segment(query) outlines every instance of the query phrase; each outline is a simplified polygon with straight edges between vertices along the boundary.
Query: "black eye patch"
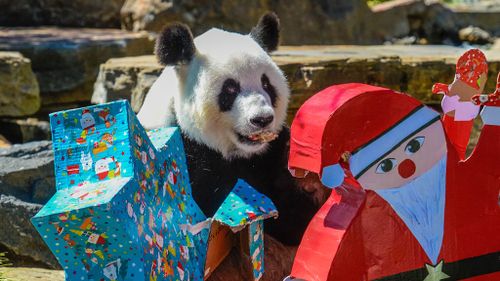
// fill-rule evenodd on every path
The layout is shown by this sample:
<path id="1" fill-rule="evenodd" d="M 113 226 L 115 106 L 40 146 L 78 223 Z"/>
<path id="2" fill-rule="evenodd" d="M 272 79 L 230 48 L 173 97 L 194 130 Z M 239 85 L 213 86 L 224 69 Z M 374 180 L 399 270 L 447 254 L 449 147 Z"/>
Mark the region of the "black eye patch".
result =
<path id="1" fill-rule="evenodd" d="M 276 105 L 277 96 L 276 91 L 273 85 L 271 84 L 269 79 L 266 74 L 263 74 L 261 77 L 261 81 L 262 87 L 266 92 L 269 96 L 271 100 L 272 106 L 275 107 Z"/>
<path id="2" fill-rule="evenodd" d="M 241 91 L 240 84 L 235 80 L 230 78 L 226 80 L 225 80 L 220 93 L 218 97 L 218 101 L 220 109 L 223 112 L 230 111 L 235 100 L 237 96 L 240 92 Z"/>

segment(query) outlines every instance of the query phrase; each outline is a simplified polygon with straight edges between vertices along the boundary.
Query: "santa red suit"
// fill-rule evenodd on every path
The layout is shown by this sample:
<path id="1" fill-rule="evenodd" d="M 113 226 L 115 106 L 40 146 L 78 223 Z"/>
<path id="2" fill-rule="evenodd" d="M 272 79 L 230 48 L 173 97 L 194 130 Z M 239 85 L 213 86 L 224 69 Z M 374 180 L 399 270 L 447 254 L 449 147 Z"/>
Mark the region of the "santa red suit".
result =
<path id="1" fill-rule="evenodd" d="M 446 116 L 441 120 L 438 114 L 411 97 L 387 89 L 361 84 L 344 84 L 330 87 L 313 96 L 299 110 L 291 127 L 289 169 L 297 175 L 305 171 L 317 173 L 324 184 L 335 188 L 330 197 L 311 222 L 299 247 L 291 274 L 291 279 L 308 280 L 417 280 L 421 281 L 450 280 L 500 280 L 500 209 L 498 203 L 500 183 L 500 107 L 484 107 L 482 114 L 484 125 L 476 148 L 468 159 L 463 160 L 473 121 L 455 121 L 453 117 Z M 432 145 L 431 135 L 424 141 L 418 134 L 432 127 L 438 128 L 443 136 L 443 144 L 414 161 L 386 157 L 394 152 L 394 148 L 402 146 L 409 155 L 418 148 Z M 418 173 L 422 174 L 397 188 L 382 189 L 370 187 L 377 181 L 361 181 L 371 171 L 376 178 L 392 168 L 405 178 Z M 433 162 L 432 167 L 425 171 L 419 171 L 419 164 L 442 153 L 442 157 Z"/>

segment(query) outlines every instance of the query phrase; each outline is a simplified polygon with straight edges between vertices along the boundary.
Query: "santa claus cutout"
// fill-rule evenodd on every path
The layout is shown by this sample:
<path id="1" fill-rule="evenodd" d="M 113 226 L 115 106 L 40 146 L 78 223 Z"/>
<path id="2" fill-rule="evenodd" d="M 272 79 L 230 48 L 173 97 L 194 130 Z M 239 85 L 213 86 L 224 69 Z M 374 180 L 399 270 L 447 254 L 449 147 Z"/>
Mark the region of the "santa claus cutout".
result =
<path id="1" fill-rule="evenodd" d="M 492 102 L 499 95 L 480 96 L 486 82 L 487 66 L 485 56 L 478 50 L 469 50 L 458 60 L 455 80 L 449 85 L 437 84 L 432 91 L 446 95 L 443 100 L 444 118 L 412 97 L 383 88 L 362 84 L 347 84 L 332 86 L 316 94 L 299 109 L 291 128 L 289 168 L 294 176 L 303 176 L 309 172 L 316 173 L 324 185 L 334 189 L 330 197 L 311 222 L 299 247 L 289 280 L 406 280 L 432 281 L 443 280 L 500 280 L 500 209 L 498 203 L 500 180 L 500 107 Z M 481 115 L 484 123 L 479 141 L 471 156 L 465 159 L 465 152 L 474 119 L 479 112 L 479 105 L 470 101 L 477 101 L 485 104 Z"/>

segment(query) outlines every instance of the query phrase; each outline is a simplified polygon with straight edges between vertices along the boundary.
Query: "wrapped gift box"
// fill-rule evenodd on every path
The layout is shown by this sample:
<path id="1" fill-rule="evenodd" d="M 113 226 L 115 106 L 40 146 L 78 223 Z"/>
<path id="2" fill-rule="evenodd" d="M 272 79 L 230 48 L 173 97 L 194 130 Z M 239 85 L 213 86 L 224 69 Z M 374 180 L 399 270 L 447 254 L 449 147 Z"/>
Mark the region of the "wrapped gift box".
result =
<path id="1" fill-rule="evenodd" d="M 174 127 L 157 129 L 146 134 L 126 100 L 50 114 L 55 162 L 56 184 L 57 192 L 32 220 L 34 225 L 64 269 L 68 280 L 203 280 L 205 275 L 205 264 L 209 242 L 209 232 L 214 221 L 224 221 L 230 218 L 239 220 L 237 228 L 235 223 L 230 224 L 233 230 L 249 225 L 249 231 L 258 239 L 249 241 L 249 249 L 260 248 L 253 261 L 262 262 L 262 219 L 276 215 L 275 207 L 269 199 L 245 205 L 250 211 L 223 205 L 218 216 L 207 219 L 192 198 L 184 151 L 179 129 Z M 240 180 L 228 199 L 242 190 L 255 192 L 249 195 L 262 196 Z M 256 278 L 262 274 L 263 266 L 257 269 Z"/>

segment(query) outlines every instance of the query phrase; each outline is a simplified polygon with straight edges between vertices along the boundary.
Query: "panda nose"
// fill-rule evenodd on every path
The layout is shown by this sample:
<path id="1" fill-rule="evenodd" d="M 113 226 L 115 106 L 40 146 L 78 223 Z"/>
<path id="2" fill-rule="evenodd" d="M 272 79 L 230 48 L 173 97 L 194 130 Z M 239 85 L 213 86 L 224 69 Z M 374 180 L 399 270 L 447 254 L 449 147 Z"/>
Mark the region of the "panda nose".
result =
<path id="1" fill-rule="evenodd" d="M 263 128 L 267 126 L 273 121 L 274 117 L 272 115 L 270 116 L 264 116 L 266 117 L 261 116 L 255 117 L 251 119 L 250 120 L 251 124 L 252 124 L 258 127 Z"/>

